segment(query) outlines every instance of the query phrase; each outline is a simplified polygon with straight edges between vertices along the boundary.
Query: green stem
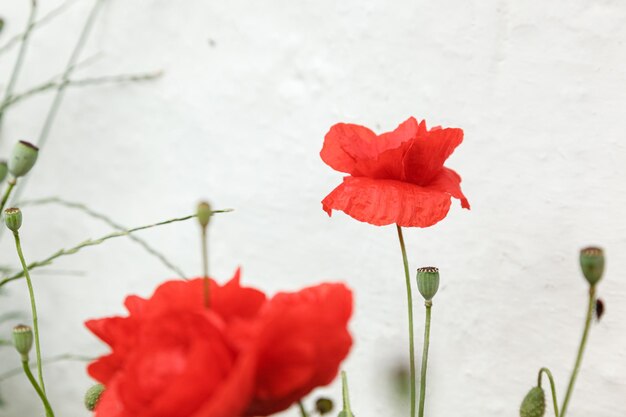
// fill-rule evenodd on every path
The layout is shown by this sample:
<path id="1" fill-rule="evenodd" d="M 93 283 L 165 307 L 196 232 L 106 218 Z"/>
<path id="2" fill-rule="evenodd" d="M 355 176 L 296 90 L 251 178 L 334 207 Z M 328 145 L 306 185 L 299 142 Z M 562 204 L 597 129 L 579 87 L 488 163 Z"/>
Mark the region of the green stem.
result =
<path id="1" fill-rule="evenodd" d="M 346 417 L 354 417 L 352 413 L 351 409 L 348 384 L 347 375 L 345 371 L 341 371 L 342 387 L 343 410 L 346 414 Z"/>
<path id="2" fill-rule="evenodd" d="M 28 269 L 31 270 L 51 264 L 56 258 L 74 254 L 86 247 L 98 245 L 110 239 L 125 236 L 138 231 L 172 223 L 183 221 L 196 217 L 196 214 L 168 220 L 123 231 L 112 233 L 95 240 L 89 239 L 69 249 L 61 249 L 44 259 L 40 261 L 33 262 L 28 265 Z M 10 282 L 24 277 L 24 272 L 22 271 L 0 280 L 0 287 Z M 232 209 L 226 209 L 222 210 L 215 210 L 211 213 L 223 213 L 232 211 Z"/>
<path id="3" fill-rule="evenodd" d="M 210 308 L 210 284 L 208 272 L 208 248 L 207 227 L 203 225 L 202 230 L 202 253 L 203 275 L 203 291 L 204 305 L 206 308 Z"/>
<path id="4" fill-rule="evenodd" d="M 29 41 L 31 32 L 34 25 L 37 9 L 37 4 L 36 0 L 31 0 L 31 8 L 26 29 L 21 39 L 21 45 L 8 83 L 5 92 L 3 102 L 11 97 L 21 69 L 23 64 L 24 59 Z M 0 128 L 1 130 L 4 113 L 4 111 L 0 111 Z"/>
<path id="5" fill-rule="evenodd" d="M 39 333 L 37 312 L 34 291 L 28 269 L 22 251 L 19 233 L 16 231 L 13 232 L 17 251 L 23 270 L 26 280 L 28 288 L 31 306 L 32 314 L 35 343 L 38 377 L 40 387 L 45 395 L 45 387 L 43 377 L 40 342 Z"/>
<path id="6" fill-rule="evenodd" d="M 589 292 L 589 301 L 585 323 L 584 329 L 579 348 L 575 364 L 570 379 L 563 403 L 561 407 L 561 413 L 559 417 L 564 417 L 566 413 L 567 408 L 581 364 L 584 351 L 588 337 L 590 326 L 592 320 L 595 303 L 595 286 L 591 286 Z"/>
<path id="7" fill-rule="evenodd" d="M 413 308 L 412 303 L 412 293 L 410 276 L 406 250 L 401 227 L 397 224 L 397 232 L 400 244 L 402 255 L 405 274 L 408 311 L 409 333 L 409 350 L 410 372 L 410 413 L 411 417 L 415 417 L 416 399 L 416 374 L 415 365 L 414 342 Z"/>
<path id="8" fill-rule="evenodd" d="M 37 393 L 40 398 L 41 399 L 45 409 L 47 417 L 54 417 L 53 411 L 45 394 L 39 386 L 36 381 L 30 370 L 28 361 L 22 361 L 22 366 L 25 373 L 28 379 Z"/>
<path id="9" fill-rule="evenodd" d="M 425 304 L 426 311 L 424 336 L 423 347 L 422 362 L 421 369 L 420 390 L 419 413 L 419 417 L 424 417 L 424 411 L 425 399 L 426 383 L 427 367 L 429 347 L 431 316 L 432 301 L 426 301 Z"/>
<path id="10" fill-rule="evenodd" d="M 301 417 L 309 417 L 307 411 L 306 411 L 302 402 L 303 401 L 298 401 L 298 406 L 300 411 Z"/>
<path id="11" fill-rule="evenodd" d="M 538 386 L 541 387 L 542 378 L 542 374 L 546 374 L 549 380 L 551 388 L 555 417 L 559 417 L 557 398 L 555 384 L 553 376 L 550 370 L 544 367 L 540 369 L 538 376 Z"/>
<path id="12" fill-rule="evenodd" d="M 14 177 L 8 181 L 8 186 L 4 194 L 0 203 L 0 213 L 3 212 L 5 206 L 11 194 L 11 193 L 15 186 L 17 181 Z"/>

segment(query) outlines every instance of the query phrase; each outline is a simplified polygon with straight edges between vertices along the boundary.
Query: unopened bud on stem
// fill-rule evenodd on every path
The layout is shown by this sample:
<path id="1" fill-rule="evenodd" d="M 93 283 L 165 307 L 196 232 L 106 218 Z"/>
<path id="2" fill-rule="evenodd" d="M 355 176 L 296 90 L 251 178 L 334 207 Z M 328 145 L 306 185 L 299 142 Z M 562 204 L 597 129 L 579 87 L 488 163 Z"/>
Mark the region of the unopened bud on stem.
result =
<path id="1" fill-rule="evenodd" d="M 210 221 L 212 214 L 212 208 L 208 202 L 199 202 L 197 209 L 197 218 L 199 223 L 203 228 L 207 227 Z"/>
<path id="2" fill-rule="evenodd" d="M 100 384 L 95 384 L 87 390 L 84 400 L 85 406 L 88 411 L 94 411 L 101 396 L 105 389 L 104 385 Z"/>
<path id="3" fill-rule="evenodd" d="M 545 402 L 545 393 L 541 387 L 538 386 L 531 389 L 526 396 L 523 401 L 520 408 L 520 417 L 544 417 L 546 407 Z"/>

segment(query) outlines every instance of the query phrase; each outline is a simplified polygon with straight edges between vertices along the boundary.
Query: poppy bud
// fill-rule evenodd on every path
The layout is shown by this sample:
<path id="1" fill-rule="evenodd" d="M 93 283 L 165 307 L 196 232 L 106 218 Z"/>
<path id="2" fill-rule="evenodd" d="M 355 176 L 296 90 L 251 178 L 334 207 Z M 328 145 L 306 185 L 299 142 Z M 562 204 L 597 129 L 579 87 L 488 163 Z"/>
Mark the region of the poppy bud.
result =
<path id="1" fill-rule="evenodd" d="M 33 167 L 37 159 L 39 149 L 34 145 L 25 141 L 19 141 L 14 147 L 12 151 L 11 158 L 9 159 L 8 166 L 10 173 L 17 178 L 26 175 Z"/>
<path id="2" fill-rule="evenodd" d="M 6 161 L 2 160 L 1 162 L 0 160 L 0 182 L 4 181 L 5 177 L 6 178 L 8 171 L 8 166 Z"/>
<path id="3" fill-rule="evenodd" d="M 94 411 L 101 396 L 105 389 L 104 385 L 98 383 L 89 388 L 86 393 L 84 399 L 84 404 L 88 411 Z"/>
<path id="4" fill-rule="evenodd" d="M 523 401 L 520 408 L 520 417 L 543 417 L 545 413 L 545 393 L 541 387 L 538 386 L 531 389 L 526 396 Z"/>
<path id="5" fill-rule="evenodd" d="M 4 217 L 5 224 L 10 230 L 14 232 L 14 233 L 18 231 L 21 226 L 22 222 L 22 214 L 20 208 L 7 208 L 4 212 L 5 216 Z"/>
<path id="6" fill-rule="evenodd" d="M 595 286 L 599 282 L 602 277 L 604 269 L 605 260 L 602 248 L 592 247 L 581 249 L 580 256 L 580 261 L 581 269 L 585 278 L 591 286 Z"/>
<path id="7" fill-rule="evenodd" d="M 21 356 L 23 361 L 28 361 L 28 355 L 32 347 L 33 343 L 33 332 L 31 327 L 26 325 L 19 325 L 13 328 L 13 343 L 15 348 Z"/>
<path id="8" fill-rule="evenodd" d="M 425 267 L 417 269 L 417 282 L 419 291 L 426 301 L 430 301 L 434 297 L 438 290 L 439 284 L 439 270 L 434 267 Z"/>
<path id="9" fill-rule="evenodd" d="M 324 415 L 331 412 L 333 409 L 334 405 L 332 400 L 328 398 L 322 397 L 316 400 L 315 406 L 316 410 L 320 415 Z"/>
<path id="10" fill-rule="evenodd" d="M 212 214 L 212 210 L 210 204 L 207 202 L 202 202 L 198 204 L 197 211 L 197 218 L 200 224 L 203 228 L 207 227 L 210 221 Z"/>

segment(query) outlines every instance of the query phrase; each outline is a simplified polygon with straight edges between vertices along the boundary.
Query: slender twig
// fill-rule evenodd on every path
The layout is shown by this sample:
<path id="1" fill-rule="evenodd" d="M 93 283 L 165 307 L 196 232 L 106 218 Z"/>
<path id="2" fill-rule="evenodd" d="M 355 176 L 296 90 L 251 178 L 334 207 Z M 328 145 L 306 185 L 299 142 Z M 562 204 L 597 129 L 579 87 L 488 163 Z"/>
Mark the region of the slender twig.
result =
<path id="1" fill-rule="evenodd" d="M 46 413 L 46 417 L 54 417 L 54 414 L 48 400 L 42 387 L 38 385 L 30 370 L 29 364 L 27 360 L 23 360 L 22 363 L 23 370 L 31 384 L 37 393 L 41 400 L 44 406 Z"/>
<path id="2" fill-rule="evenodd" d="M 40 19 L 32 23 L 27 29 L 34 30 L 32 29 L 40 28 L 53 19 L 61 14 L 78 0 L 69 0 L 49 12 Z M 0 54 L 4 53 L 17 44 L 22 40 L 26 32 L 22 32 L 14 36 L 7 41 L 4 45 L 0 46 Z"/>
<path id="3" fill-rule="evenodd" d="M 425 319 L 425 325 L 423 347 L 422 361 L 421 368 L 420 390 L 419 411 L 419 417 L 424 417 L 424 411 L 426 392 L 426 384 L 427 368 L 429 348 L 430 331 L 431 321 L 431 317 L 432 301 L 428 300 L 425 303 L 426 312 Z"/>
<path id="4" fill-rule="evenodd" d="M 555 417 L 559 417 L 559 412 L 556 392 L 555 383 L 553 376 L 551 372 L 548 368 L 544 367 L 540 369 L 538 376 L 538 386 L 541 387 L 542 379 L 542 375 L 545 373 L 549 379 L 551 390 L 553 402 L 553 406 L 555 415 Z"/>
<path id="5" fill-rule="evenodd" d="M 397 232 L 402 254 L 405 275 L 409 329 L 409 350 L 410 372 L 410 413 L 411 417 L 415 417 L 416 401 L 416 374 L 415 365 L 414 342 L 413 308 L 412 299 L 411 281 L 405 245 L 403 237 L 402 228 L 397 224 Z"/>
<path id="6" fill-rule="evenodd" d="M 26 29 L 21 38 L 21 44 L 9 81 L 5 90 L 4 98 L 3 102 L 10 98 L 17 82 L 23 63 L 30 37 L 31 32 L 34 26 L 37 10 L 37 0 L 31 0 L 31 8 Z M 4 114 L 4 110 L 0 108 L 0 132 L 2 129 L 2 125 Z"/>
<path id="7" fill-rule="evenodd" d="M 104 0 L 95 0 L 94 4 L 84 25 L 63 73 L 61 77 L 61 85 L 57 88 L 55 96 L 49 109 L 41 131 L 36 144 L 41 151 L 49 136 L 50 131 L 55 120 L 63 99 L 65 90 L 67 86 L 67 82 L 70 78 L 72 73 L 76 67 L 79 57 L 95 22 Z M 24 189 L 25 183 L 15 194 L 14 199 L 18 201 Z M 29 177 L 25 177 L 24 183 L 28 182 Z"/>
<path id="8" fill-rule="evenodd" d="M 118 84 L 134 82 L 140 82 L 153 80 L 162 76 L 162 71 L 143 73 L 133 74 L 127 74 L 87 78 L 74 80 L 60 81 L 54 79 L 29 89 L 21 93 L 13 95 L 5 99 L 0 105 L 0 112 L 4 111 L 5 109 L 18 103 L 32 96 L 52 90 L 60 88 L 64 85 L 71 87 L 76 87 L 95 86 L 105 84 Z"/>
<path id="9" fill-rule="evenodd" d="M 110 239 L 125 236 L 138 231 L 172 223 L 183 221 L 196 217 L 196 214 L 168 220 L 119 232 L 112 233 L 95 240 L 89 239 L 69 249 L 61 249 L 44 259 L 40 261 L 33 262 L 27 266 L 29 270 L 31 270 L 51 264 L 56 259 L 65 256 L 74 254 L 86 247 L 98 245 Z M 22 273 L 17 273 L 9 277 L 6 277 L 0 281 L 0 287 L 10 282 L 21 278 L 25 275 Z M 226 209 L 222 210 L 216 210 L 211 213 L 223 213 L 232 211 L 232 209 Z"/>
<path id="10" fill-rule="evenodd" d="M 100 213 L 81 203 L 65 200 L 58 197 L 51 197 L 34 200 L 21 202 L 18 206 L 52 204 L 57 204 L 66 207 L 76 209 L 84 213 L 93 218 L 99 219 L 113 228 L 122 231 L 127 230 L 127 227 L 117 223 L 104 214 Z M 127 237 L 141 246 L 150 254 L 158 259 L 168 268 L 178 275 L 178 277 L 185 279 L 186 277 L 185 273 L 178 267 L 169 260 L 161 253 L 155 249 L 147 242 L 143 239 L 132 234 Z"/>
<path id="11" fill-rule="evenodd" d="M 43 376 L 41 357 L 41 352 L 39 332 L 37 311 L 35 297 L 31 279 L 22 250 L 19 233 L 16 229 L 13 233 L 15 240 L 15 244 L 18 256 L 23 269 L 23 273 L 26 279 L 30 299 L 34 334 L 36 354 L 37 366 L 39 385 L 45 395 L 45 386 Z"/>
<path id="12" fill-rule="evenodd" d="M 87 362 L 93 360 L 94 358 L 86 356 L 81 355 L 69 354 L 63 354 L 55 356 L 42 360 L 44 365 L 50 365 L 58 362 L 69 361 L 76 361 Z M 12 369 L 0 374 L 0 382 L 10 378 L 18 375 L 22 373 L 22 367 Z M 37 362 L 31 361 L 32 366 Z"/>
<path id="13" fill-rule="evenodd" d="M 298 401 L 298 405 L 301 416 L 302 417 L 309 417 L 309 416 L 302 402 L 303 401 Z"/>
<path id="14" fill-rule="evenodd" d="M 583 333 L 579 347 L 573 371 L 572 372 L 566 393 L 561 408 L 561 413 L 559 417 L 563 417 L 566 415 L 567 407 L 573 391 L 574 386 L 580 367 L 589 332 L 590 326 L 592 320 L 595 303 L 595 293 L 596 291 L 595 286 L 591 286 L 589 290 L 589 300 Z"/>

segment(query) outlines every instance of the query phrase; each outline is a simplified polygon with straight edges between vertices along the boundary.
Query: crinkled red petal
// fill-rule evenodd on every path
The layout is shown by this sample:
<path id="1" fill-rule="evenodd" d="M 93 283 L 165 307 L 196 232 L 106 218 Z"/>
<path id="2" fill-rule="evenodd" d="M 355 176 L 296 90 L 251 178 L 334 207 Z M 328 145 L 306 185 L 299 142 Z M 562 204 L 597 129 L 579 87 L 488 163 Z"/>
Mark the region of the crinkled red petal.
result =
<path id="1" fill-rule="evenodd" d="M 461 177 L 454 171 L 444 167 L 431 183 L 429 184 L 428 188 L 449 193 L 453 197 L 461 201 L 461 206 L 466 209 L 470 209 L 470 205 L 467 199 L 462 192 L 460 187 Z"/>
<path id="2" fill-rule="evenodd" d="M 445 129 L 434 129 L 430 131 L 425 135 L 421 135 L 412 141 L 410 149 L 407 150 L 402 161 L 402 166 L 404 171 L 401 180 L 424 186 L 427 186 L 439 173 L 448 157 L 452 154 L 455 149 L 463 141 L 463 130 L 456 128 L 447 128 Z"/>
<path id="3" fill-rule="evenodd" d="M 422 187 L 404 182 L 392 180 L 379 180 L 361 177 L 345 177 L 343 183 L 333 190 L 322 202 L 323 208 L 330 216 L 333 210 L 340 210 L 357 220 L 380 226 L 382 225 L 395 224 L 406 227 L 426 227 L 434 225 L 446 216 L 450 207 L 450 193 Z"/>

